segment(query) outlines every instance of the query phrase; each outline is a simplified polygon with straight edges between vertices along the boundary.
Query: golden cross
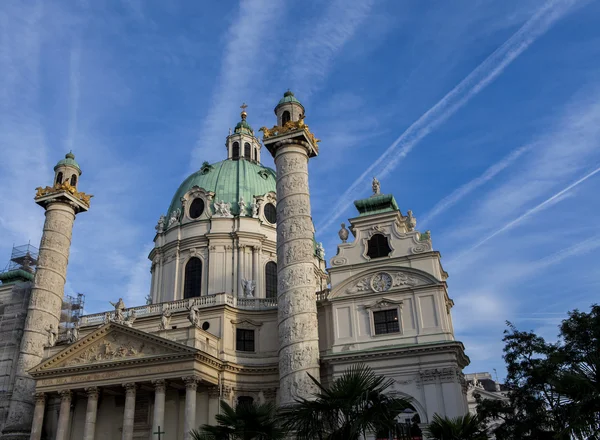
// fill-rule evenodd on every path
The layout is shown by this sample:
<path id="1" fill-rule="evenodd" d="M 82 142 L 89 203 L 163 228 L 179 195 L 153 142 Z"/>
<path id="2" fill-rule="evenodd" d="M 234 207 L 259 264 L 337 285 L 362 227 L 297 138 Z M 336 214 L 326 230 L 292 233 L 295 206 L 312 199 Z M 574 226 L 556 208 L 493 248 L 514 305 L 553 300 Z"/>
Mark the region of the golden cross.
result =
<path id="1" fill-rule="evenodd" d="M 244 111 L 245 111 L 245 110 L 248 106 L 244 103 L 239 107 Z"/>

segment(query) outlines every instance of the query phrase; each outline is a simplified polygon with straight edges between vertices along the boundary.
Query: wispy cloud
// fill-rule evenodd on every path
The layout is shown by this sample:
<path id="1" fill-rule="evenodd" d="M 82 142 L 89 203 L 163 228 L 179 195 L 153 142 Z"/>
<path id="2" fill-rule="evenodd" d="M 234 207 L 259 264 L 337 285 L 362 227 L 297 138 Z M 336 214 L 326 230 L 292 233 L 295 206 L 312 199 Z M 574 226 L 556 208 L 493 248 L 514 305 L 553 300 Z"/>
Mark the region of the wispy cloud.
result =
<path id="1" fill-rule="evenodd" d="M 537 39 L 541 36 L 558 20 L 565 15 L 577 1 L 573 0 L 548 2 L 514 34 L 501 46 L 437 103 L 416 121 L 390 145 L 384 153 L 359 176 L 345 192 L 331 211 L 333 214 L 316 229 L 323 230 L 335 223 L 346 209 L 351 206 L 357 192 L 361 192 L 359 188 L 365 186 L 366 182 L 375 172 L 381 180 L 388 176 L 422 139 L 434 130 L 485 88 L 494 80 L 520 55 Z M 401 146 L 400 152 L 395 151 Z"/>
<path id="2" fill-rule="evenodd" d="M 501 172 L 512 164 L 527 151 L 530 147 L 526 146 L 518 149 L 512 152 L 504 158 L 491 166 L 481 175 L 458 188 L 449 195 L 436 204 L 424 217 L 420 224 L 425 228 L 426 224 L 445 211 L 453 206 L 465 197 L 475 190 L 491 180 Z"/>
<path id="3" fill-rule="evenodd" d="M 196 171 L 204 160 L 210 161 L 221 160 L 224 156 L 223 151 L 214 147 L 223 144 L 224 138 L 227 134 L 227 129 L 237 118 L 236 114 L 243 100 L 248 101 L 251 93 L 250 85 L 257 80 L 261 71 L 262 60 L 260 56 L 270 35 L 270 31 L 274 22 L 285 10 L 285 4 L 281 3 L 276 6 L 270 0 L 241 0 L 237 16 L 232 22 L 227 33 L 227 40 L 221 65 L 221 69 L 206 117 L 201 123 L 200 136 L 192 152 L 190 171 Z"/>
<path id="4" fill-rule="evenodd" d="M 81 47 L 81 43 L 79 39 L 74 39 L 70 54 L 69 71 L 69 120 L 67 137 L 66 142 L 66 149 L 71 150 L 73 149 L 77 133 L 78 117 L 78 110 L 80 95 L 80 69 Z"/>

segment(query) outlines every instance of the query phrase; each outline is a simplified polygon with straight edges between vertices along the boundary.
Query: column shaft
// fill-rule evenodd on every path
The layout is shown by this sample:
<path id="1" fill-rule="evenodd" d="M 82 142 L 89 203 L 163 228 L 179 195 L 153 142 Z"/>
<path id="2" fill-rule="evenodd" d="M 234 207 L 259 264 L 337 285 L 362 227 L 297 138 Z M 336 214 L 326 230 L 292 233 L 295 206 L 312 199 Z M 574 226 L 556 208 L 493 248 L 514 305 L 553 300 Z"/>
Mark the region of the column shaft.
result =
<path id="1" fill-rule="evenodd" d="M 46 206 L 45 221 L 40 246 L 37 269 L 29 303 L 15 376 L 15 388 L 12 396 L 4 432 L 22 432 L 25 438 L 29 437 L 33 420 L 35 392 L 35 382 L 27 372 L 42 361 L 44 349 L 50 343 L 49 330 L 57 331 L 63 298 L 75 211 L 73 207 L 67 203 L 55 201 Z"/>
<path id="2" fill-rule="evenodd" d="M 153 382 L 155 387 L 155 394 L 154 409 L 153 424 L 152 433 L 158 432 L 159 428 L 164 431 L 165 405 L 165 401 L 166 385 L 164 380 L 158 380 Z M 152 440 L 159 437 L 152 434 Z"/>
<path id="3" fill-rule="evenodd" d="M 43 392 L 36 394 L 35 408 L 33 418 L 33 423 L 31 433 L 30 440 L 40 440 L 42 435 L 43 425 L 45 412 L 46 396 Z"/>
<path id="4" fill-rule="evenodd" d="M 312 223 L 308 182 L 308 151 L 301 141 L 288 141 L 281 142 L 276 151 L 275 160 L 277 171 L 277 248 L 279 345 L 280 405 L 292 404 L 296 397 L 311 398 L 317 390 L 307 373 L 319 379 L 319 356 L 316 299 L 316 281 L 314 273 L 314 228 Z"/>
<path id="5" fill-rule="evenodd" d="M 65 390 L 60 393 L 61 397 L 61 401 L 59 415 L 57 431 L 56 436 L 56 440 L 68 440 L 69 436 L 70 426 L 70 421 L 71 401 L 72 395 L 70 390 Z"/>
<path id="6" fill-rule="evenodd" d="M 184 440 L 191 440 L 192 438 L 190 434 L 191 430 L 196 428 L 195 416 L 196 414 L 196 401 L 197 379 L 193 377 L 184 378 L 186 385 L 185 415 L 184 418 Z"/>
<path id="7" fill-rule="evenodd" d="M 135 411 L 136 387 L 134 383 L 123 384 L 126 389 L 126 396 L 124 414 L 123 421 L 122 436 L 122 440 L 132 440 L 133 436 L 134 415 Z"/>
<path id="8" fill-rule="evenodd" d="M 87 406 L 85 420 L 83 440 L 94 440 L 95 434 L 96 423 L 99 391 L 97 387 L 86 388 L 87 394 Z"/>
<path id="9" fill-rule="evenodd" d="M 255 286 L 254 297 L 259 297 L 259 266 L 260 262 L 259 255 L 259 247 L 254 245 L 252 254 L 253 258 L 253 279 L 255 283 Z"/>

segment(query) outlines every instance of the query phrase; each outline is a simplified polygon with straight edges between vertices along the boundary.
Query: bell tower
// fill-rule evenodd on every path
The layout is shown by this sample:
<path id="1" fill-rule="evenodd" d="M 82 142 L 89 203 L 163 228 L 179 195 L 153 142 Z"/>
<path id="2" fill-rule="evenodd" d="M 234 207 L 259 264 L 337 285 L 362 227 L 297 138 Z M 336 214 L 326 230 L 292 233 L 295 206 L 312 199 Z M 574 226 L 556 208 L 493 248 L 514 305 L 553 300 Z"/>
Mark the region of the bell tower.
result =
<path id="1" fill-rule="evenodd" d="M 260 162 L 261 146 L 262 146 L 260 140 L 256 137 L 252 128 L 247 121 L 246 103 L 241 105 L 242 111 L 240 115 L 242 120 L 235 126 L 233 133 L 230 133 L 226 141 L 226 145 L 228 152 L 228 159 L 233 160 L 250 160 L 256 162 Z"/>
<path id="2" fill-rule="evenodd" d="M 312 398 L 317 389 L 307 373 L 319 380 L 319 354 L 316 297 L 316 279 L 313 261 L 314 231 L 311 214 L 310 196 L 308 182 L 308 159 L 318 155 L 318 142 L 304 122 L 304 108 L 289 90 L 275 108 L 278 124 L 270 129 L 262 127 L 264 145 L 274 157 L 277 170 L 277 203 L 276 207 L 277 223 L 277 286 L 279 345 L 280 405 L 285 406 L 294 403 L 295 398 Z"/>
<path id="3" fill-rule="evenodd" d="M 78 191 L 78 183 L 81 170 L 71 151 L 54 168 L 55 174 L 53 186 L 37 187 L 34 201 L 45 209 L 45 221 L 39 251 L 38 262 L 21 341 L 13 394 L 11 398 L 7 421 L 0 439 L 25 440 L 30 438 L 35 402 L 35 383 L 27 371 L 42 361 L 45 348 L 52 346 L 56 341 L 66 278 L 66 273 L 70 249 L 73 224 L 77 214 L 89 210 L 91 195 Z"/>

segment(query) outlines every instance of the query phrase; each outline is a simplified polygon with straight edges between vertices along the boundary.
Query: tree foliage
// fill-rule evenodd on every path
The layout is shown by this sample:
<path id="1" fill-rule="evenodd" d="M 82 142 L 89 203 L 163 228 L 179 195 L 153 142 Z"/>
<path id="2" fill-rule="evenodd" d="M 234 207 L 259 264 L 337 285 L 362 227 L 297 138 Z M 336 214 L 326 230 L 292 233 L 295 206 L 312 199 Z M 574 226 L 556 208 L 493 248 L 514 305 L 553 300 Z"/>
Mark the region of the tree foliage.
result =
<path id="1" fill-rule="evenodd" d="M 482 426 L 482 422 L 478 417 L 468 413 L 467 415 L 454 418 L 441 417 L 437 414 L 434 415 L 432 421 L 425 430 L 425 434 L 432 440 L 487 440 L 488 436 L 485 429 Z"/>
<path id="2" fill-rule="evenodd" d="M 507 371 L 506 385 L 508 389 L 506 401 L 495 401 L 478 398 L 477 412 L 484 420 L 501 422 L 493 431 L 498 440 L 542 440 L 549 439 L 568 440 L 572 438 L 592 440 L 600 439 L 600 385 L 598 380 L 600 344 L 600 306 L 593 305 L 589 314 L 575 310 L 561 323 L 558 343 L 550 343 L 534 333 L 519 331 L 510 322 L 503 338 L 505 343 L 504 354 Z"/>
<path id="3" fill-rule="evenodd" d="M 410 406 L 407 400 L 399 397 L 388 391 L 393 381 L 377 375 L 367 366 L 357 364 L 348 369 L 327 388 L 311 377 L 320 390 L 312 399 L 297 399 L 296 403 L 283 409 L 281 413 L 284 428 L 292 432 L 298 440 L 357 440 L 368 431 L 390 430 L 395 428 L 396 418 L 400 412 Z"/>

